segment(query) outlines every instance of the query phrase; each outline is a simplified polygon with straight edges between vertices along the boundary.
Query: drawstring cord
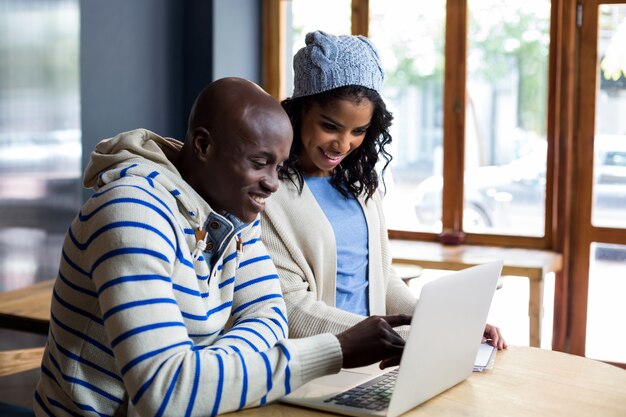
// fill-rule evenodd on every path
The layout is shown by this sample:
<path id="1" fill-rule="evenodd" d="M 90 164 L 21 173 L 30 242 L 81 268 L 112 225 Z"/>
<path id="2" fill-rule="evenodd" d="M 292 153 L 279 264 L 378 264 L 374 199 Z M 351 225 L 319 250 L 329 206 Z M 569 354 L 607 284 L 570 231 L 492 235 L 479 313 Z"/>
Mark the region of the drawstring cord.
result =
<path id="1" fill-rule="evenodd" d="M 206 243 L 208 235 L 205 230 L 200 228 L 195 229 L 196 243 L 195 248 L 192 254 L 192 258 L 195 260 L 198 260 L 206 248 L 207 244 Z"/>

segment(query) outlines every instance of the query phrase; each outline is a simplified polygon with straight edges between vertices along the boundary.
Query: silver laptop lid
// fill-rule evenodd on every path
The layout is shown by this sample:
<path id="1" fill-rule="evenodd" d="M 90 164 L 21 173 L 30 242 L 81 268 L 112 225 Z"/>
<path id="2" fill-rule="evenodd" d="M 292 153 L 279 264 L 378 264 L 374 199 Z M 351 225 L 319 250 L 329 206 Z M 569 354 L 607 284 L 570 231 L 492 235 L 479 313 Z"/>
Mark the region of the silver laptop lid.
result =
<path id="1" fill-rule="evenodd" d="M 502 261 L 496 261 L 465 269 L 437 279 L 424 285 L 412 319 L 410 332 L 401 362 L 399 374 L 387 413 L 391 417 L 395 417 L 464 380 L 471 374 L 483 333 L 491 303 L 502 267 Z"/>

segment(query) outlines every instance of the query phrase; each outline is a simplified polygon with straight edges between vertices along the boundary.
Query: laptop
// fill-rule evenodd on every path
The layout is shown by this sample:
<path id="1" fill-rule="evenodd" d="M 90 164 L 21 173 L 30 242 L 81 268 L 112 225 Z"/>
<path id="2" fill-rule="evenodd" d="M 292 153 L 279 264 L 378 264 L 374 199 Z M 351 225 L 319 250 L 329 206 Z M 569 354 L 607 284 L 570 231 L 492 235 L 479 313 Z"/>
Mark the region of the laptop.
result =
<path id="1" fill-rule="evenodd" d="M 281 399 L 285 403 L 352 416 L 378 416 L 395 417 L 415 407 L 466 379 L 473 371 L 491 303 L 502 268 L 502 260 L 471 267 L 431 281 L 423 286 L 414 313 L 399 368 L 380 370 L 376 364 L 361 368 L 344 369 L 337 374 L 325 376 L 311 381 Z M 367 393 L 373 391 L 373 399 L 368 399 Z"/>

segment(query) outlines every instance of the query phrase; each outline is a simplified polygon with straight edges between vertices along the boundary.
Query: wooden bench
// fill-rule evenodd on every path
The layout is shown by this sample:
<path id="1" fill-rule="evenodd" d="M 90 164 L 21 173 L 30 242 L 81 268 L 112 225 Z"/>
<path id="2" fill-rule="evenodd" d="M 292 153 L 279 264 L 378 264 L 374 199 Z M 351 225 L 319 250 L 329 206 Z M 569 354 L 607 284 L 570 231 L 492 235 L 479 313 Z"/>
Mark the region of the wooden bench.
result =
<path id="1" fill-rule="evenodd" d="M 555 252 L 545 250 L 508 248 L 490 246 L 468 245 L 445 245 L 435 242 L 400 240 L 390 240 L 390 247 L 394 264 L 413 264 L 427 269 L 448 270 L 460 270 L 475 265 L 493 260 L 502 259 L 504 263 L 502 275 L 522 276 L 529 278 L 529 345 L 536 347 L 541 347 L 541 325 L 543 314 L 543 292 L 544 278 L 547 273 L 560 271 L 562 267 L 562 256 Z"/>
<path id="2" fill-rule="evenodd" d="M 0 292 L 0 328 L 4 328 L 23 331 L 45 335 L 47 335 L 49 326 L 52 291 L 55 279 L 43 281 L 24 288 L 2 292 Z"/>

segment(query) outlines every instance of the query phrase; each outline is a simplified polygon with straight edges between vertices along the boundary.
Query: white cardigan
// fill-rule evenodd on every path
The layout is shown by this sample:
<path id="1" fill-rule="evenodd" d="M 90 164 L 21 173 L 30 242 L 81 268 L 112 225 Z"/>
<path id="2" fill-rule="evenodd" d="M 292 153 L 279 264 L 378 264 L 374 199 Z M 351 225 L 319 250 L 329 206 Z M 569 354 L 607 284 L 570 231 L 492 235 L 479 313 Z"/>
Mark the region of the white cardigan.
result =
<path id="1" fill-rule="evenodd" d="M 345 330 L 362 320 L 361 316 L 335 308 L 337 261 L 334 230 L 306 183 L 301 195 L 294 184 L 289 181 L 283 181 L 278 191 L 267 200 L 265 210 L 262 216 L 262 237 L 278 271 L 287 308 L 291 337 L 301 337 L 328 332 L 335 334 Z M 368 300 L 371 315 L 400 314 L 412 314 L 417 300 L 393 270 L 389 253 L 387 232 L 380 197 L 376 194 L 366 203 L 363 197 L 358 197 L 368 226 L 369 278 Z"/>

